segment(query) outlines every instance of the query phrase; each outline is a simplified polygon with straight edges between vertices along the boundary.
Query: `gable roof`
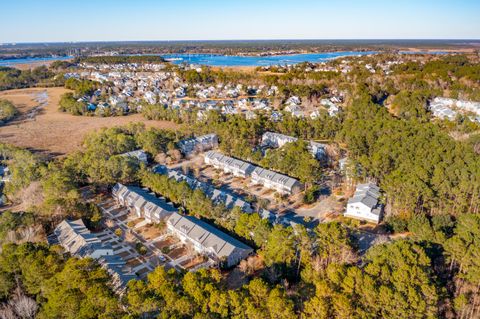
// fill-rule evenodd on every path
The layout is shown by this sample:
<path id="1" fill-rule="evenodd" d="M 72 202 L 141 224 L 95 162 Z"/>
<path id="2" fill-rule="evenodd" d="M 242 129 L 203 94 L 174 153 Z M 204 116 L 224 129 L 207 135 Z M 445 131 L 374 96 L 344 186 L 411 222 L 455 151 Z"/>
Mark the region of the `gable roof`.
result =
<path id="1" fill-rule="evenodd" d="M 178 231 L 182 233 L 190 239 L 198 243 L 216 255 L 218 258 L 227 257 L 233 253 L 237 249 L 248 251 L 253 251 L 253 249 L 237 240 L 222 232 L 216 228 L 192 216 L 181 215 L 177 213 L 173 213 L 170 217 L 167 222 Z"/>
<path id="2" fill-rule="evenodd" d="M 73 255 L 84 257 L 88 256 L 96 250 L 99 249 L 113 249 L 110 245 L 103 244 L 96 235 L 92 234 L 85 226 L 82 220 L 79 219 L 74 221 L 65 220 L 56 227 L 54 232 L 57 237 L 59 243 L 69 252 Z"/>
<path id="3" fill-rule="evenodd" d="M 248 174 L 255 169 L 255 166 L 247 162 L 231 157 L 222 154 L 214 151 L 210 151 L 206 153 L 205 154 L 205 158 L 207 158 L 211 160 L 219 163 L 227 167 L 232 168 L 239 170 Z"/>
<path id="4" fill-rule="evenodd" d="M 266 169 L 260 167 L 256 167 L 252 174 L 253 175 L 254 174 L 258 176 L 263 179 L 268 180 L 272 182 L 277 184 L 282 185 L 290 189 L 297 184 L 299 184 L 298 180 L 282 174 Z"/>
<path id="5" fill-rule="evenodd" d="M 171 212 L 177 211 L 173 206 L 162 199 L 157 197 L 153 194 L 142 188 L 134 186 L 126 186 L 118 183 L 112 188 L 112 193 L 116 196 L 123 197 L 131 205 L 139 209 L 145 208 L 151 211 L 160 210 Z"/>
<path id="6" fill-rule="evenodd" d="M 379 204 L 380 191 L 379 187 L 371 183 L 365 184 L 358 184 L 354 196 L 348 200 L 348 204 L 352 204 L 361 203 L 365 205 L 371 209 L 375 208 Z"/>

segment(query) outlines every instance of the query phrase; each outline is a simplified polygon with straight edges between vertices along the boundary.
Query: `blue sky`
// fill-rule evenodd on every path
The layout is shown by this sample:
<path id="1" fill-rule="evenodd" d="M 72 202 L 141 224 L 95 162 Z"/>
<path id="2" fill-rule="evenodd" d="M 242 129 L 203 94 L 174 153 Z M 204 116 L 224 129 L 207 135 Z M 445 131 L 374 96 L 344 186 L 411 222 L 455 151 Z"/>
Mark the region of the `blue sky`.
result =
<path id="1" fill-rule="evenodd" d="M 11 42 L 103 41 L 126 40 L 207 40 L 230 39 L 435 39 L 480 39 L 480 0 L 292 0 L 244 0 L 240 1 L 198 0 L 156 0 L 81 0 L 1 0 L 0 7 L 2 12 L 0 20 L 0 43 Z"/>

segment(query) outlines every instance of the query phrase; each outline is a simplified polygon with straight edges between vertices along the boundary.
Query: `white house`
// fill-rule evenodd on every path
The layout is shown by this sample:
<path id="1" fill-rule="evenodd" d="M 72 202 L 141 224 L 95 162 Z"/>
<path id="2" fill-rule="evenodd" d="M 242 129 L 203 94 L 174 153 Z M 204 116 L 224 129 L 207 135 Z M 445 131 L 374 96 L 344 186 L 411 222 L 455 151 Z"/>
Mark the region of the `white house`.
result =
<path id="1" fill-rule="evenodd" d="M 347 209 L 343 216 L 347 217 L 363 220 L 379 224 L 378 223 L 381 221 L 383 210 L 383 205 L 379 202 L 380 192 L 379 187 L 371 183 L 365 184 L 358 184 L 354 196 L 350 198 L 347 204 Z"/>

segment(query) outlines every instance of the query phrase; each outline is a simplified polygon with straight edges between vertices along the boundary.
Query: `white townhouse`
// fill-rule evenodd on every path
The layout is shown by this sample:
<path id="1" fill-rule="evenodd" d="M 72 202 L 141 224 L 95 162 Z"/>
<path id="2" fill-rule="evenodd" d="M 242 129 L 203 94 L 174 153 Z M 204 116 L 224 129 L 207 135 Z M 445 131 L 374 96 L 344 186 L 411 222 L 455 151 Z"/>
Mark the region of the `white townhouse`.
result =
<path id="1" fill-rule="evenodd" d="M 120 205 L 127 207 L 139 217 L 143 217 L 148 223 L 157 223 L 169 217 L 173 213 L 177 211 L 175 207 L 161 198 L 156 197 L 155 195 L 141 188 L 133 186 L 125 186 L 119 183 L 117 183 L 112 190 L 112 194 Z"/>
<path id="2" fill-rule="evenodd" d="M 97 259 L 103 256 L 114 255 L 113 248 L 109 245 L 105 245 L 99 240 L 97 236 L 91 233 L 85 226 L 82 220 L 80 219 L 74 221 L 64 220 L 55 228 L 54 233 L 60 245 L 67 251 L 73 255 L 84 258 L 87 257 Z"/>
<path id="3" fill-rule="evenodd" d="M 218 169 L 222 169 L 226 173 L 231 173 L 235 176 L 244 178 L 251 177 L 253 184 L 260 184 L 267 188 L 273 189 L 283 194 L 291 194 L 299 192 L 303 187 L 299 181 L 293 178 L 263 168 L 216 152 L 210 151 L 205 154 L 205 163 L 213 166 Z"/>
<path id="4" fill-rule="evenodd" d="M 177 143 L 180 150 L 184 155 L 188 155 L 197 152 L 202 152 L 210 150 L 218 147 L 218 136 L 213 133 L 204 135 L 192 138 L 183 140 Z"/>
<path id="5" fill-rule="evenodd" d="M 204 160 L 206 164 L 211 165 L 218 169 L 222 169 L 226 173 L 231 173 L 235 176 L 245 178 L 251 175 L 256 166 L 251 164 L 222 154 L 214 151 L 210 151 L 204 154 Z"/>
<path id="6" fill-rule="evenodd" d="M 152 170 L 156 173 L 160 174 L 165 175 L 179 182 L 185 181 L 191 189 L 200 189 L 204 193 L 206 197 L 210 199 L 216 204 L 220 203 L 224 204 L 227 209 L 232 209 L 235 207 L 239 207 L 243 212 L 248 213 L 252 213 L 253 211 L 251 204 L 240 198 L 220 189 L 215 188 L 211 184 L 200 181 L 194 178 L 184 174 L 178 169 L 170 169 L 162 165 L 158 165 Z"/>
<path id="7" fill-rule="evenodd" d="M 253 184 L 260 184 L 267 188 L 275 190 L 282 194 L 294 194 L 300 192 L 303 188 L 302 184 L 297 180 L 288 176 L 266 169 L 257 166 L 251 175 Z"/>
<path id="8" fill-rule="evenodd" d="M 222 263 L 227 267 L 233 266 L 249 256 L 253 252 L 252 248 L 231 237 L 212 226 L 194 217 L 173 213 L 167 221 L 167 227 L 168 231 L 176 236 L 184 243 L 191 244 L 196 251 L 202 254 L 205 254 L 216 263 Z"/>
<path id="9" fill-rule="evenodd" d="M 379 202 L 380 192 L 379 187 L 371 183 L 366 184 L 361 184 L 357 185 L 355 193 L 353 197 L 348 200 L 346 213 L 345 211 L 344 216 L 348 217 L 371 222 L 378 224 L 381 220 L 383 211 L 383 205 Z"/>
<path id="10" fill-rule="evenodd" d="M 91 258 L 96 259 L 99 263 L 112 277 L 112 285 L 116 291 L 122 293 L 130 280 L 138 278 L 126 264 L 126 261 L 120 256 L 115 254 L 111 245 L 102 243 L 100 239 L 86 228 L 82 220 L 78 219 L 73 221 L 67 220 L 62 221 L 55 229 L 49 239 L 59 243 L 65 250 L 74 256 L 82 258 Z"/>

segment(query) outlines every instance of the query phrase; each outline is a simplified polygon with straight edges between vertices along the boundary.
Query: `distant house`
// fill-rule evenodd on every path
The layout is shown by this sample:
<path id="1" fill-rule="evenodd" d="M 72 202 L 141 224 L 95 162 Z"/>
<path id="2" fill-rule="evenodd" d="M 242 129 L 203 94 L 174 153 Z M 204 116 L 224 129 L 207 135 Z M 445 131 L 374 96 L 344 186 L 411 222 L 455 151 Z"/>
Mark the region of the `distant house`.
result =
<path id="1" fill-rule="evenodd" d="M 270 116 L 270 119 L 274 122 L 278 122 L 282 121 L 283 117 L 283 116 L 280 112 L 274 111 L 273 110 Z"/>
<path id="2" fill-rule="evenodd" d="M 146 91 L 148 92 L 145 92 L 144 97 L 145 101 L 146 101 L 150 104 L 155 104 L 157 102 L 157 98 L 156 94 L 150 91 Z"/>
<path id="3" fill-rule="evenodd" d="M 117 183 L 112 190 L 112 194 L 113 196 L 121 206 L 127 207 L 139 217 L 142 217 L 150 223 L 157 223 L 169 217 L 173 213 L 177 211 L 175 207 L 168 203 L 163 199 L 159 198 L 145 190 L 141 188 L 133 186 L 125 186 L 119 183 Z"/>
<path id="4" fill-rule="evenodd" d="M 10 180 L 9 169 L 7 166 L 0 165 L 0 182 L 8 182 Z"/>
<path id="5" fill-rule="evenodd" d="M 262 140 L 261 145 L 265 147 L 279 148 L 283 147 L 286 143 L 292 143 L 298 141 L 298 138 L 278 133 L 272 132 L 265 132 L 262 136 Z M 327 157 L 326 146 L 328 145 L 312 141 L 308 141 L 309 145 L 308 146 L 311 153 L 315 158 L 319 160 L 323 160 Z"/>
<path id="6" fill-rule="evenodd" d="M 317 110 L 314 111 L 310 113 L 310 117 L 313 121 L 314 120 L 320 117 L 320 112 Z"/>
<path id="7" fill-rule="evenodd" d="M 197 152 L 202 152 L 210 150 L 214 148 L 218 147 L 218 135 L 211 133 L 213 134 L 209 134 L 188 139 L 178 142 L 178 146 L 180 150 L 184 155 L 188 155 Z"/>
<path id="8" fill-rule="evenodd" d="M 366 184 L 361 184 L 357 186 L 354 196 L 350 198 L 347 205 L 347 209 L 344 216 L 367 221 L 375 223 L 379 223 L 382 217 L 383 209 L 383 205 L 379 202 L 380 192 L 379 187 L 373 184 L 370 183 Z"/>
<path id="9" fill-rule="evenodd" d="M 168 231 L 178 237 L 182 242 L 191 244 L 197 252 L 205 254 L 217 263 L 222 263 L 227 267 L 233 266 L 249 256 L 253 252 L 252 248 L 231 237 L 212 226 L 198 219 L 191 216 L 186 216 L 174 212 L 167 221 L 167 227 Z"/>
<path id="10" fill-rule="evenodd" d="M 97 109 L 97 105 L 96 105 L 93 103 L 89 103 L 87 106 L 87 110 L 90 111 L 95 111 Z"/>
<path id="11" fill-rule="evenodd" d="M 250 110 L 248 110 L 244 113 L 247 120 L 252 120 L 257 118 L 257 117 L 256 113 Z"/>
<path id="12" fill-rule="evenodd" d="M 304 117 L 305 114 L 304 113 L 302 109 L 299 105 L 294 104 L 290 104 L 285 107 L 285 111 L 291 113 L 292 116 L 295 117 Z"/>
<path id="13" fill-rule="evenodd" d="M 231 173 L 235 176 L 245 178 L 251 175 L 251 174 L 255 168 L 255 166 L 251 164 L 222 154 L 214 151 L 210 151 L 204 154 L 204 159 L 206 164 L 211 165 L 218 169 L 222 169 L 226 173 Z"/>
<path id="14" fill-rule="evenodd" d="M 262 140 L 261 145 L 273 148 L 279 148 L 284 146 L 285 144 L 290 143 L 296 142 L 298 139 L 294 137 L 278 133 L 270 132 L 265 132 L 262 136 Z"/>
<path id="15" fill-rule="evenodd" d="M 115 254 L 113 248 L 109 245 L 104 244 L 98 237 L 87 229 L 81 219 L 73 221 L 65 220 L 58 225 L 55 229 L 53 235 L 55 239 L 66 251 L 75 256 L 83 258 L 89 257 L 97 260 L 102 267 L 112 276 L 112 282 L 114 289 L 118 292 L 123 292 L 128 281 L 138 278 L 126 264 L 125 260 L 120 256 Z M 51 241 L 53 236 L 49 236 Z"/>
<path id="16" fill-rule="evenodd" d="M 441 97 L 436 97 L 430 104 L 429 108 L 434 116 L 442 119 L 455 120 L 459 112 L 468 114 L 469 113 L 474 115 L 469 117 L 473 121 L 480 122 L 480 102 L 467 101 Z"/>
<path id="17" fill-rule="evenodd" d="M 134 151 L 129 152 L 122 154 L 121 155 L 121 156 L 133 158 L 137 159 L 137 160 L 146 164 L 148 164 L 148 156 L 146 152 L 142 150 L 136 150 Z"/>

